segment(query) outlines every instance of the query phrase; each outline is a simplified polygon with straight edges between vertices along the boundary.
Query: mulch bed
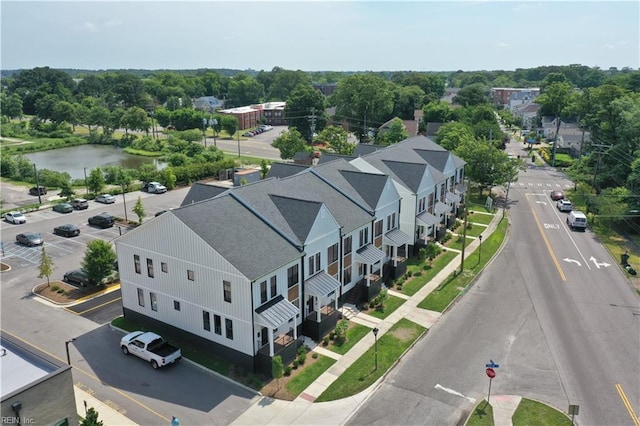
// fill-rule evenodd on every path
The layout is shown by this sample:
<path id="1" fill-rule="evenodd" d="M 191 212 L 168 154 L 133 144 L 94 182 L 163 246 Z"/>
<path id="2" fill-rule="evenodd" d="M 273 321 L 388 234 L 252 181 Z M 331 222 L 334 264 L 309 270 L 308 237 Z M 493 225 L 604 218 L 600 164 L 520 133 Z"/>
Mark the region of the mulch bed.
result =
<path id="1" fill-rule="evenodd" d="M 289 376 L 283 376 L 279 381 L 279 387 L 277 379 L 272 379 L 267 383 L 263 387 L 260 391 L 263 395 L 277 399 L 289 401 L 293 401 L 298 395 L 292 395 L 286 388 L 288 382 L 298 375 L 305 369 L 317 362 L 319 358 L 314 359 L 312 356 L 313 352 L 308 352 L 304 365 L 298 367 L 297 369 L 293 369 Z"/>
<path id="2" fill-rule="evenodd" d="M 74 302 L 83 297 L 96 293 L 105 289 L 105 286 L 79 287 L 60 281 L 51 281 L 49 286 L 45 283 L 38 285 L 34 290 L 35 293 L 44 298 L 56 303 L 63 304 Z"/>

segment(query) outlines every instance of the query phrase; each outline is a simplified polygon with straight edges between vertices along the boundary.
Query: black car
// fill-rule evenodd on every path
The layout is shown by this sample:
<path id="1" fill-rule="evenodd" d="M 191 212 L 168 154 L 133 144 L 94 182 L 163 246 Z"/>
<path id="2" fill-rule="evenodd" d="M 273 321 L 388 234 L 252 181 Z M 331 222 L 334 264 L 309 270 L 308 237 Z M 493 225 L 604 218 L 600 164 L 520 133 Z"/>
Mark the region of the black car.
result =
<path id="1" fill-rule="evenodd" d="M 26 245 L 30 247 L 43 244 L 43 239 L 41 234 L 33 233 L 23 233 L 16 235 L 16 242 L 22 244 Z"/>
<path id="2" fill-rule="evenodd" d="M 45 187 L 41 186 L 36 186 L 38 187 L 31 187 L 29 191 L 30 195 L 43 195 L 47 194 L 47 190 Z"/>
<path id="3" fill-rule="evenodd" d="M 63 281 L 71 284 L 75 284 L 83 286 L 87 286 L 89 283 L 89 279 L 87 274 L 83 270 L 79 269 L 65 273 L 63 277 Z"/>
<path id="4" fill-rule="evenodd" d="M 53 232 L 54 234 L 66 237 L 71 237 L 80 235 L 80 229 L 75 225 L 71 224 L 67 224 L 65 225 L 61 225 L 54 228 Z"/>
<path id="5" fill-rule="evenodd" d="M 106 213 L 101 213 L 101 214 L 88 218 L 88 224 L 102 228 L 108 228 L 114 226 L 114 217 Z"/>

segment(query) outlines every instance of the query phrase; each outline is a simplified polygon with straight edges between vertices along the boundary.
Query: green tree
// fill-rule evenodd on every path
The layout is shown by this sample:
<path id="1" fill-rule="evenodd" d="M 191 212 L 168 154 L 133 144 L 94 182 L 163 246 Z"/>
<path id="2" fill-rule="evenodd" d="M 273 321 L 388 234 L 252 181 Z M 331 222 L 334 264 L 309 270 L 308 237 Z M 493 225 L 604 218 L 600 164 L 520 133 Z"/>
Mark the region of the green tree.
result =
<path id="1" fill-rule="evenodd" d="M 355 149 L 356 145 L 348 141 L 348 134 L 343 128 L 334 126 L 328 126 L 318 134 L 317 141 L 326 144 L 333 149 L 336 154 L 345 155 L 351 155 Z"/>
<path id="2" fill-rule="evenodd" d="M 55 107 L 61 100 L 57 95 L 53 94 L 49 94 L 44 96 L 40 98 L 35 102 L 36 114 L 41 120 L 54 119 L 54 111 Z"/>
<path id="3" fill-rule="evenodd" d="M 339 82 L 335 92 L 332 97 L 333 101 L 336 106 L 336 119 L 345 120 L 349 123 L 350 129 L 355 130 L 360 136 L 361 142 L 367 139 L 368 127 L 377 127 L 389 120 L 392 116 L 394 104 L 394 84 L 379 76 L 372 74 L 354 74 L 343 79 Z"/>
<path id="4" fill-rule="evenodd" d="M 97 194 L 101 193 L 105 185 L 105 179 L 102 171 L 100 167 L 92 169 L 87 179 L 86 185 L 90 192 L 97 195 Z"/>
<path id="5" fill-rule="evenodd" d="M 474 139 L 465 142 L 456 148 L 455 153 L 467 163 L 466 172 L 466 176 L 472 181 L 478 184 L 480 195 L 483 188 L 489 188 L 497 184 L 503 184 L 505 177 L 505 172 L 503 166 L 508 160 L 504 152 L 500 150 L 486 140 L 478 140 Z"/>
<path id="6" fill-rule="evenodd" d="M 231 105 L 236 107 L 259 103 L 264 93 L 264 88 L 255 78 L 243 73 L 235 74 L 229 83 L 227 102 Z"/>
<path id="7" fill-rule="evenodd" d="M 140 196 L 138 196 L 137 200 L 133 208 L 133 212 L 138 216 L 139 220 L 139 224 L 142 224 L 143 219 L 147 216 L 145 214 L 145 209 Z"/>
<path id="8" fill-rule="evenodd" d="M 151 122 L 145 110 L 139 107 L 132 107 L 127 109 L 125 113 L 122 118 L 122 124 L 127 130 L 129 129 L 134 131 L 138 130 L 140 131 L 144 131 L 148 134 L 149 129 L 151 125 Z"/>
<path id="9" fill-rule="evenodd" d="M 395 115 L 403 119 L 410 120 L 414 119 L 415 110 L 422 108 L 425 98 L 425 93 L 420 87 L 416 85 L 410 86 L 397 86 L 395 95 L 394 114 Z"/>
<path id="10" fill-rule="evenodd" d="M 3 91 L 0 95 L 1 108 L 0 109 L 0 114 L 9 118 L 18 118 L 22 116 L 23 112 L 23 105 L 22 100 L 19 95 L 15 93 L 8 95 Z"/>
<path id="11" fill-rule="evenodd" d="M 269 171 L 269 165 L 267 161 L 268 160 L 262 159 L 260 164 L 261 172 L 261 179 L 264 179 L 268 173 Z"/>
<path id="12" fill-rule="evenodd" d="M 555 117 L 556 123 L 556 128 L 554 138 L 557 140 L 561 122 L 561 117 L 569 107 L 572 101 L 573 90 L 570 84 L 566 82 L 554 82 L 546 86 L 545 92 L 536 98 L 536 103 L 542 105 L 542 110 L 547 113 L 551 114 Z M 552 152 L 551 165 L 555 167 L 555 156 L 557 145 L 557 143 L 554 143 Z"/>
<path id="13" fill-rule="evenodd" d="M 288 99 L 299 86 L 307 87 L 312 89 L 312 84 L 311 77 L 306 72 L 299 70 L 295 71 L 282 69 L 276 67 L 272 72 L 273 78 L 267 93 L 269 93 L 267 97 L 269 100 L 280 101 Z"/>
<path id="14" fill-rule="evenodd" d="M 280 380 L 283 376 L 284 372 L 284 368 L 283 363 L 281 356 L 277 355 L 272 358 L 272 366 L 271 371 L 272 375 L 277 381 L 278 389 L 280 389 Z"/>
<path id="15" fill-rule="evenodd" d="M 230 138 L 233 138 L 233 136 L 238 130 L 238 121 L 236 117 L 229 115 L 222 115 L 220 121 L 219 121 L 221 128 L 229 134 Z"/>
<path id="16" fill-rule="evenodd" d="M 321 131 L 326 126 L 327 120 L 325 112 L 325 99 L 321 92 L 308 85 L 298 85 L 286 100 L 285 113 L 289 126 L 296 128 L 305 140 L 312 141 L 312 133 Z M 312 125 L 316 126 L 312 131 Z"/>
<path id="17" fill-rule="evenodd" d="M 288 130 L 283 131 L 282 134 L 273 141 L 272 146 L 280 150 L 280 156 L 282 160 L 292 159 L 297 152 L 304 151 L 309 151 L 307 144 L 300 133 L 296 128 L 293 127 Z"/>
<path id="18" fill-rule="evenodd" d="M 423 122 L 428 123 L 446 123 L 450 121 L 451 117 L 451 109 L 449 104 L 443 101 L 438 101 L 436 102 L 431 102 L 423 107 Z"/>
<path id="19" fill-rule="evenodd" d="M 40 262 L 38 268 L 39 273 L 38 278 L 45 278 L 46 276 L 47 282 L 47 287 L 51 286 L 50 285 L 50 276 L 52 275 L 54 268 L 53 262 L 51 257 L 47 254 L 45 250 L 45 246 L 43 244 L 41 251 L 41 257 Z"/>
<path id="20" fill-rule="evenodd" d="M 53 121 L 59 124 L 65 122 L 73 126 L 73 131 L 75 131 L 75 123 L 77 122 L 76 109 L 72 103 L 65 101 L 61 101 L 54 105 L 51 118 Z"/>
<path id="21" fill-rule="evenodd" d="M 454 103 L 465 107 L 479 105 L 484 104 L 489 102 L 488 93 L 487 87 L 479 83 L 475 83 L 462 88 L 453 99 Z"/>
<path id="22" fill-rule="evenodd" d="M 116 254 L 109 242 L 100 239 L 96 239 L 88 243 L 82 263 L 82 268 L 87 274 L 90 284 L 97 285 L 102 285 L 104 280 L 113 272 L 114 266 L 113 266 L 117 258 Z"/>
<path id="23" fill-rule="evenodd" d="M 63 182 L 60 193 L 58 194 L 59 196 L 67 199 L 68 200 L 75 196 L 75 192 L 73 188 L 69 182 Z"/>
<path id="24" fill-rule="evenodd" d="M 98 413 L 93 407 L 90 407 L 87 411 L 86 417 L 80 421 L 80 426 L 104 426 L 103 422 L 99 420 L 98 419 L 99 414 Z"/>
<path id="25" fill-rule="evenodd" d="M 475 139 L 473 131 L 467 124 L 460 122 L 450 122 L 441 126 L 437 133 L 435 138 L 436 142 L 444 148 L 450 151 L 454 151 L 461 145 L 467 142 L 471 142 Z"/>
<path id="26" fill-rule="evenodd" d="M 376 138 L 376 144 L 385 145 L 391 145 L 399 142 L 408 138 L 408 133 L 405 127 L 403 121 L 397 117 L 393 119 L 391 124 L 388 129 L 379 132 Z"/>

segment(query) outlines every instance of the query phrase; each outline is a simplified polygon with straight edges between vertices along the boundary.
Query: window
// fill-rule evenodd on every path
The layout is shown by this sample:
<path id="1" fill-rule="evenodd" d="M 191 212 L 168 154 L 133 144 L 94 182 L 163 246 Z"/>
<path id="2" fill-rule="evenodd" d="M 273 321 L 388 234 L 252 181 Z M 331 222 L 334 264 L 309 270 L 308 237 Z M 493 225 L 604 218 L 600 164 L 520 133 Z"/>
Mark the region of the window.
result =
<path id="1" fill-rule="evenodd" d="M 157 303 L 157 298 L 155 293 L 150 293 L 151 310 L 156 311 L 158 310 Z"/>
<path id="2" fill-rule="evenodd" d="M 445 194 L 446 188 L 445 184 L 442 184 L 441 186 L 440 197 L 440 201 L 444 202 L 445 200 Z"/>
<path id="3" fill-rule="evenodd" d="M 214 315 L 214 332 L 219 335 L 222 335 L 221 326 L 221 318 L 219 315 L 215 314 Z"/>
<path id="4" fill-rule="evenodd" d="M 212 330 L 210 328 L 210 313 L 206 311 L 203 310 L 203 326 L 204 330 L 208 331 Z"/>
<path id="5" fill-rule="evenodd" d="M 358 272 L 359 276 L 364 276 L 366 273 L 367 269 L 366 264 L 360 263 L 358 263 Z"/>
<path id="6" fill-rule="evenodd" d="M 168 264 L 165 262 L 161 262 L 161 269 L 163 273 L 168 273 Z"/>
<path id="7" fill-rule="evenodd" d="M 147 258 L 146 262 L 147 264 L 147 268 L 148 276 L 152 278 L 154 277 L 153 263 L 152 259 Z"/>
<path id="8" fill-rule="evenodd" d="M 135 272 L 139 274 L 141 274 L 140 256 L 138 255 L 134 255 L 134 264 Z"/>
<path id="9" fill-rule="evenodd" d="M 359 247 L 361 247 L 367 244 L 368 242 L 368 228 L 363 228 L 365 229 L 361 229 L 359 233 Z"/>
<path id="10" fill-rule="evenodd" d="M 377 237 L 381 235 L 383 231 L 383 221 L 381 220 L 377 222 L 375 222 L 374 227 L 374 233 L 375 237 Z"/>
<path id="11" fill-rule="evenodd" d="M 143 307 L 145 306 L 144 297 L 144 291 L 142 288 L 138 288 L 137 290 L 138 302 L 139 306 Z"/>
<path id="12" fill-rule="evenodd" d="M 418 213 L 425 211 L 426 207 L 426 197 L 424 197 L 419 200 L 418 211 Z"/>
<path id="13" fill-rule="evenodd" d="M 270 280 L 270 297 L 272 298 L 276 296 L 277 294 L 277 276 L 272 276 Z"/>
<path id="14" fill-rule="evenodd" d="M 188 280 L 193 281 L 194 281 L 194 271 L 192 270 L 187 270 L 187 276 Z"/>
<path id="15" fill-rule="evenodd" d="M 297 284 L 298 284 L 299 280 L 298 265 L 295 265 L 287 269 L 288 285 L 288 287 L 291 287 Z"/>
<path id="16" fill-rule="evenodd" d="M 267 283 L 268 282 L 264 281 L 260 283 L 260 295 L 261 303 L 263 303 L 267 301 Z"/>
<path id="17" fill-rule="evenodd" d="M 352 236 L 351 236 L 344 238 L 344 254 L 346 255 L 351 253 L 352 251 Z"/>
<path id="18" fill-rule="evenodd" d="M 351 265 L 343 270 L 343 284 L 346 285 L 350 283 L 352 278 L 352 270 Z"/>
<path id="19" fill-rule="evenodd" d="M 180 302 L 174 300 L 174 310 L 179 311 L 180 311 Z"/>
<path id="20" fill-rule="evenodd" d="M 428 209 L 429 213 L 433 213 L 434 198 L 434 194 L 433 193 L 429 195 L 428 200 Z"/>
<path id="21" fill-rule="evenodd" d="M 390 215 L 388 216 L 387 217 L 386 230 L 388 231 L 392 229 L 393 225 L 392 227 L 391 219 L 391 215 Z"/>
<path id="22" fill-rule="evenodd" d="M 389 245 L 384 246 L 386 247 L 385 251 L 386 257 L 391 258 L 393 257 L 393 246 Z"/>
<path id="23" fill-rule="evenodd" d="M 391 221 L 392 229 L 396 227 L 396 213 L 394 213 L 396 212 L 392 213 L 391 217 Z"/>
<path id="24" fill-rule="evenodd" d="M 228 339 L 233 340 L 233 325 L 232 320 L 228 319 L 225 319 L 225 322 L 226 336 Z"/>
<path id="25" fill-rule="evenodd" d="M 319 271 L 320 271 L 321 261 L 320 257 L 320 253 L 317 253 L 309 257 L 308 262 L 309 260 L 309 276 L 313 275 L 314 274 Z"/>
<path id="26" fill-rule="evenodd" d="M 227 302 L 231 303 L 231 283 L 228 281 L 223 281 L 224 299 L 225 302 Z"/>
<path id="27" fill-rule="evenodd" d="M 332 264 L 338 260 L 338 244 L 336 243 L 328 248 L 327 252 L 328 254 L 327 258 L 328 264 Z"/>

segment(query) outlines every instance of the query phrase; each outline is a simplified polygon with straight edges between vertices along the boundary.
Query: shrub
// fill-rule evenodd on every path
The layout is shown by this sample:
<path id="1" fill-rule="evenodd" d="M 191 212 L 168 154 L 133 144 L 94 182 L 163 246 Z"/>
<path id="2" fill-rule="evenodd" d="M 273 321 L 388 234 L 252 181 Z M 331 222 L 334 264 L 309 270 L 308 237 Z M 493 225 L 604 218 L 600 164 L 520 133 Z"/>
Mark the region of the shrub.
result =
<path id="1" fill-rule="evenodd" d="M 290 366 L 286 366 L 284 369 L 284 375 L 286 376 L 290 376 L 292 371 L 292 367 Z"/>
<path id="2" fill-rule="evenodd" d="M 444 236 L 442 240 L 443 243 L 445 243 L 449 241 L 452 237 L 452 234 L 447 232 Z"/>
<path id="3" fill-rule="evenodd" d="M 60 289 L 61 288 L 57 285 L 53 285 L 51 288 L 51 291 L 55 291 L 54 292 Z"/>
<path id="4" fill-rule="evenodd" d="M 432 265 L 430 264 L 424 264 L 422 267 L 422 269 L 426 271 L 426 270 L 430 270 L 432 269 Z"/>
<path id="5" fill-rule="evenodd" d="M 66 293 L 65 292 L 65 290 L 61 288 L 57 290 L 57 293 L 62 294 Z"/>
<path id="6" fill-rule="evenodd" d="M 336 332 L 335 331 L 331 331 L 329 336 L 331 340 L 334 340 L 336 336 Z"/>
<path id="7" fill-rule="evenodd" d="M 402 291 L 402 285 L 401 284 L 397 286 L 397 290 L 400 291 Z"/>
<path id="8" fill-rule="evenodd" d="M 330 340 L 328 336 L 325 336 L 323 339 L 323 346 L 328 346 Z"/>
<path id="9" fill-rule="evenodd" d="M 433 260 L 436 257 L 442 252 L 442 248 L 434 243 L 433 242 L 429 242 L 426 247 L 426 256 L 427 256 L 429 260 Z"/>
<path id="10" fill-rule="evenodd" d="M 373 300 L 369 302 L 369 307 L 370 309 L 374 309 L 376 305 L 375 300 Z"/>
<path id="11" fill-rule="evenodd" d="M 467 229 L 471 229 L 473 228 L 473 224 L 470 222 L 468 222 L 467 227 Z"/>
<path id="12" fill-rule="evenodd" d="M 414 276 L 422 276 L 422 271 L 418 270 L 420 271 L 416 271 L 414 274 Z"/>
<path id="13" fill-rule="evenodd" d="M 312 356 L 313 359 L 317 359 L 318 357 L 318 353 L 313 353 Z"/>
<path id="14" fill-rule="evenodd" d="M 464 239 L 464 236 L 461 234 L 460 233 L 457 237 L 456 242 L 458 243 L 462 243 Z"/>
<path id="15" fill-rule="evenodd" d="M 299 365 L 299 361 L 297 359 L 293 361 L 292 364 L 293 369 L 297 369 Z"/>
<path id="16" fill-rule="evenodd" d="M 363 311 L 367 311 L 369 309 L 369 305 L 366 301 L 365 303 L 363 303 L 360 310 Z"/>
<path id="17" fill-rule="evenodd" d="M 346 335 L 348 328 L 348 321 L 343 319 L 338 322 L 335 328 L 336 338 L 337 342 L 341 344 L 345 342 L 346 340 Z"/>
<path id="18" fill-rule="evenodd" d="M 300 365 L 303 365 L 305 363 L 307 354 L 307 350 L 306 346 L 303 345 L 298 348 L 298 354 L 297 361 L 298 361 Z"/>

